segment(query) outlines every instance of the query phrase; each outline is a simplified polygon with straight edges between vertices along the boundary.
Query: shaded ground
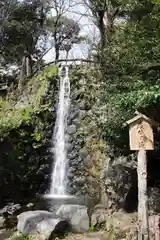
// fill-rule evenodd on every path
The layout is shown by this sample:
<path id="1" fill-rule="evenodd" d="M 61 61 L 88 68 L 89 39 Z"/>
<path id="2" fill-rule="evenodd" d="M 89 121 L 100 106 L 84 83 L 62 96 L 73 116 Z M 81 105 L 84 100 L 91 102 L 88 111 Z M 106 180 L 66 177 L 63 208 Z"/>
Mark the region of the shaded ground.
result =
<path id="1" fill-rule="evenodd" d="M 10 237 L 11 235 L 12 237 L 13 231 L 0 230 L 0 240 L 8 240 Z"/>
<path id="2" fill-rule="evenodd" d="M 101 232 L 97 232 L 82 234 L 73 234 L 69 235 L 64 239 L 67 240 L 105 240 L 105 239 L 107 240 L 107 233 L 104 231 L 99 231 Z"/>
<path id="3" fill-rule="evenodd" d="M 121 236 L 121 237 L 117 235 L 117 237 L 114 232 L 114 231 L 109 232 L 105 231 L 101 231 L 97 232 L 82 234 L 73 234 L 66 237 L 65 240 L 117 240 L 115 239 L 120 240 L 132 240 L 137 239 L 136 237 L 129 235 L 126 237 Z"/>

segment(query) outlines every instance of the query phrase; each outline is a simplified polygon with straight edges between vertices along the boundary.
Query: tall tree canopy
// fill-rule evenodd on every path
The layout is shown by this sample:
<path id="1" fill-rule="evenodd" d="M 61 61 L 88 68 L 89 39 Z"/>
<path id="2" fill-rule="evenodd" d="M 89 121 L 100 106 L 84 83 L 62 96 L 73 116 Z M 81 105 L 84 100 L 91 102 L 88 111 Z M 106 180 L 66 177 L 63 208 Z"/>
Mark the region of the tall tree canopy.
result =
<path id="1" fill-rule="evenodd" d="M 101 66 L 102 80 L 105 79 L 106 87 L 103 96 L 103 104 L 107 103 L 107 110 L 108 114 L 106 118 L 106 122 L 101 124 L 106 125 L 104 133 L 107 140 L 116 142 L 117 144 L 124 143 L 125 137 L 120 137 L 124 130 L 122 127 L 125 120 L 133 116 L 135 110 L 138 110 L 159 121 L 160 121 L 160 117 L 159 113 L 160 107 L 160 87 L 159 89 L 160 74 L 160 4 L 153 4 L 151 0 L 141 1 L 128 0 L 130 1 L 119 1 L 119 6 L 114 8 L 115 16 L 114 23 L 111 28 L 108 29 L 111 25 L 104 21 L 105 17 L 103 18 L 105 30 L 103 39 L 100 33 L 100 44 L 103 40 L 103 45 L 99 44 L 97 47 L 97 52 L 102 58 Z M 96 2 L 97 5 L 99 1 L 88 0 L 89 6 L 94 7 L 93 18 L 97 21 L 102 2 L 106 4 L 112 4 L 117 1 L 107 1 L 99 0 L 100 4 L 94 8 Z M 104 17 L 109 8 L 103 8 Z M 129 2 L 125 6 L 125 2 Z"/>
<path id="2" fill-rule="evenodd" d="M 5 19 L 1 19 L 0 45 L 0 53 L 4 64 L 20 64 L 23 57 L 26 51 L 29 55 L 38 56 L 42 50 L 40 46 L 38 46 L 38 42 L 40 38 L 44 32 L 43 26 L 45 15 L 43 5 L 40 0 L 29 1 L 31 0 L 26 0 L 22 2 L 17 2 L 13 1 L 9 9 L 7 10 L 8 14 Z"/>
<path id="3" fill-rule="evenodd" d="M 58 60 L 60 52 L 60 50 L 70 50 L 71 46 L 79 40 L 79 38 L 78 36 L 80 31 L 80 27 L 78 23 L 72 19 L 68 18 L 64 16 L 56 16 L 54 17 L 48 18 L 47 21 L 46 25 L 49 33 L 53 39 L 54 40 L 55 52 L 55 60 Z"/>

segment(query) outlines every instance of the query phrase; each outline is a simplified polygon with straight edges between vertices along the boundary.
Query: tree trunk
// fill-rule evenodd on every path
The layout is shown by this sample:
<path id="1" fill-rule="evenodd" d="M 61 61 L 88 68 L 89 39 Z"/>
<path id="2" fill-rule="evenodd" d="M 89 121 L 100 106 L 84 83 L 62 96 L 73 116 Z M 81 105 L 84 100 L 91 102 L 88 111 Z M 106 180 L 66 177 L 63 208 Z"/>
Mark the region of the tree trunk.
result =
<path id="1" fill-rule="evenodd" d="M 66 64 L 67 66 L 68 55 L 69 57 L 69 52 L 71 50 L 66 51 Z"/>
<path id="2" fill-rule="evenodd" d="M 27 77 L 31 76 L 32 72 L 32 59 L 30 55 L 29 54 L 26 58 L 26 75 Z"/>
<path id="3" fill-rule="evenodd" d="M 26 74 L 26 57 L 24 56 L 23 55 L 21 68 L 20 75 L 19 84 L 19 88 L 21 88 L 23 80 Z"/>
<path id="4" fill-rule="evenodd" d="M 56 63 L 59 59 L 59 54 L 60 56 L 59 51 L 59 47 L 57 45 L 55 48 L 55 61 Z"/>
<path id="5" fill-rule="evenodd" d="M 138 163 L 137 167 L 138 185 L 138 219 L 139 229 L 138 240 L 148 240 L 149 238 L 149 233 L 148 214 L 148 205 L 147 186 L 147 165 L 146 152 L 145 150 L 141 150 L 139 151 L 138 152 Z"/>
<path id="6" fill-rule="evenodd" d="M 99 23 L 98 25 L 100 33 L 100 42 L 101 56 L 103 58 L 104 49 L 106 44 L 106 38 L 105 33 L 106 33 L 105 29 L 104 18 L 105 11 L 99 11 Z"/>

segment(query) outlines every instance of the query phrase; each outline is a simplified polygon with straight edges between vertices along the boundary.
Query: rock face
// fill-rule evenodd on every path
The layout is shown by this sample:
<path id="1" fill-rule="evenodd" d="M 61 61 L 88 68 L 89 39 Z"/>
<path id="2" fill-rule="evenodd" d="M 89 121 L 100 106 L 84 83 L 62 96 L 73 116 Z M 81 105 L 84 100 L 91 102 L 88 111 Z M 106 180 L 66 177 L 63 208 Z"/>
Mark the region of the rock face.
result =
<path id="1" fill-rule="evenodd" d="M 96 205 L 93 212 L 91 216 L 91 223 L 94 227 L 101 228 L 104 223 L 106 223 L 106 220 L 108 216 L 108 212 L 109 214 L 108 210 L 104 209 L 103 206 L 102 204 L 102 207 L 99 203 L 98 205 Z"/>
<path id="2" fill-rule="evenodd" d="M 87 67 L 83 70 L 85 71 L 76 69 L 70 77 L 71 87 L 71 103 L 70 112 L 68 120 L 69 128 L 69 143 L 73 146 L 68 148 L 68 158 L 69 166 L 68 177 L 69 181 L 68 186 L 68 190 L 71 195 L 83 196 L 86 198 L 90 198 L 94 199 L 94 205 L 99 202 L 101 189 L 100 178 L 100 170 L 102 166 L 103 162 L 105 158 L 105 151 L 103 141 L 101 138 L 101 134 L 99 130 L 99 126 L 97 124 L 97 119 L 101 118 L 103 114 L 99 113 L 99 98 L 101 91 L 101 86 L 93 76 L 93 69 L 90 69 L 90 75 Z"/>
<path id="3" fill-rule="evenodd" d="M 51 235 L 58 234 L 62 234 L 68 231 L 70 226 L 68 222 L 59 218 L 51 213 L 46 211 L 27 211 L 29 212 L 24 212 L 19 215 L 18 218 L 17 230 L 25 236 L 33 235 L 37 235 L 40 237 L 37 239 L 47 240 L 53 236 Z"/>
<path id="4" fill-rule="evenodd" d="M 85 127 L 82 126 L 83 122 L 87 115 L 87 110 L 81 110 L 78 106 L 76 102 L 72 99 L 72 101 L 68 122 L 69 122 L 68 131 L 69 135 L 68 156 L 69 164 L 68 177 L 69 181 L 68 185 L 69 193 L 71 194 L 75 194 L 79 196 L 84 196 L 84 194 L 87 198 L 88 196 L 95 199 L 96 197 L 98 198 L 97 190 L 99 190 L 99 184 L 96 178 L 97 177 L 91 177 L 90 174 L 91 173 L 87 173 L 86 168 L 88 171 L 89 167 L 88 164 L 90 164 L 90 159 L 89 152 L 88 154 L 84 145 L 85 143 L 85 136 L 83 132 L 86 132 Z M 74 94 L 74 89 L 72 93 Z M 91 178 L 93 179 L 90 181 Z"/>
<path id="5" fill-rule="evenodd" d="M 150 213 L 154 214 L 155 213 L 160 213 L 160 189 L 156 187 L 151 187 L 153 188 L 148 188 L 148 202 Z"/>
<path id="6" fill-rule="evenodd" d="M 70 222 L 72 229 L 73 232 L 80 233 L 87 232 L 89 229 L 89 217 L 87 211 L 87 207 L 82 205 L 62 205 L 57 211 L 56 213 L 60 218 L 65 219 Z"/>
<path id="7" fill-rule="evenodd" d="M 113 210 L 114 211 L 118 210 L 119 209 L 125 209 L 125 211 L 130 212 L 134 212 L 137 208 L 137 174 L 135 166 L 136 165 L 133 158 L 129 163 L 128 159 L 124 157 L 121 157 L 114 160 L 113 164 L 112 161 L 107 168 L 102 169 L 102 180 L 104 183 L 105 189 L 108 199 L 108 208 Z"/>

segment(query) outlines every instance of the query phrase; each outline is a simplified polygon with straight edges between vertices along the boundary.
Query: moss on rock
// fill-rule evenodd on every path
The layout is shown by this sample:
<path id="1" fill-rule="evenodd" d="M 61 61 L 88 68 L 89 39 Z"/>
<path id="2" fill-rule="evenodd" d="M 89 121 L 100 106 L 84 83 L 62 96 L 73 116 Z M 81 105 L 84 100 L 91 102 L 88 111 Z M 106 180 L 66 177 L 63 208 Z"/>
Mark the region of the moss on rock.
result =
<path id="1" fill-rule="evenodd" d="M 77 130 L 74 136 L 74 149 L 78 150 L 78 155 L 82 156 L 82 160 L 83 164 L 81 164 L 76 168 L 75 177 L 75 181 L 77 176 L 74 186 L 77 184 L 77 194 L 88 195 L 94 199 L 99 199 L 101 196 L 101 181 L 100 176 L 103 165 L 106 158 L 106 150 L 107 144 L 102 140 L 103 125 L 100 126 L 100 121 L 99 117 L 104 117 L 103 114 L 99 116 L 100 105 L 101 91 L 103 84 L 97 80 L 96 72 L 94 68 L 82 68 L 73 69 L 71 76 L 71 93 L 73 108 L 73 113 L 75 108 L 79 108 L 80 113 L 84 112 L 84 117 L 79 116 L 76 120 L 77 124 Z M 85 178 L 85 184 L 79 188 L 78 180 L 82 182 L 82 178 Z"/>
<path id="2" fill-rule="evenodd" d="M 55 85 L 55 76 L 56 76 L 58 72 L 56 67 L 49 67 L 38 75 L 37 76 L 27 80 L 25 84 L 21 90 L 20 92 L 17 88 L 16 91 L 9 93 L 7 98 L 4 101 L 1 97 L 0 102 L 0 135 L 3 135 L 13 129 L 15 129 L 19 127 L 23 122 L 29 123 L 32 119 L 32 114 L 47 109 L 48 106 L 42 103 L 42 100 L 45 95 L 46 97 L 46 93 L 48 85 L 49 84 L 56 86 Z"/>

